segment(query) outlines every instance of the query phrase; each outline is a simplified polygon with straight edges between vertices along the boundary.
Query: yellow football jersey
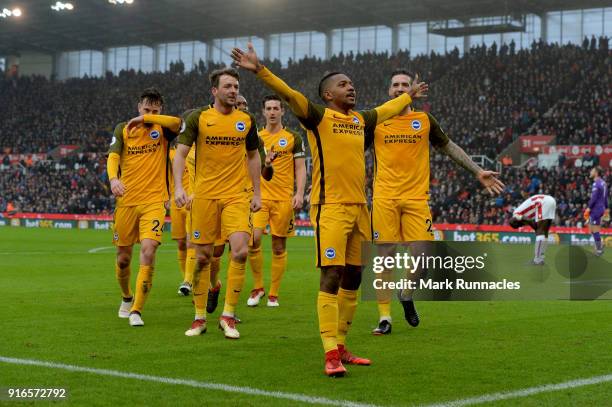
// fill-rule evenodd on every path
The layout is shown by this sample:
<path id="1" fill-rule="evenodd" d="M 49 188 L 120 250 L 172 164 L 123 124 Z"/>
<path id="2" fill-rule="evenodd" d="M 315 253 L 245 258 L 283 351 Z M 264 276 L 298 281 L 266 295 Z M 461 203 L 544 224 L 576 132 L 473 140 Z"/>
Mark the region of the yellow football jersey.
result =
<path id="1" fill-rule="evenodd" d="M 196 144 L 195 157 L 195 184 L 194 193 L 195 197 L 206 199 L 218 199 L 239 196 L 244 193 L 246 179 L 244 172 L 246 158 L 245 151 L 252 151 L 258 148 L 259 141 L 254 117 L 249 113 L 234 109 L 231 113 L 226 115 L 221 113 L 212 106 L 208 106 L 196 110 L 188 115 L 184 128 L 179 137 L 179 143 L 190 146 Z"/>
<path id="2" fill-rule="evenodd" d="M 372 110 L 363 112 L 351 111 L 346 115 L 313 103 L 309 101 L 308 117 L 300 120 L 306 129 L 313 162 L 311 204 L 340 203 L 366 203 L 365 188 L 365 163 L 364 148 L 366 128 L 373 129 L 376 124 L 376 111 Z"/>
<path id="3" fill-rule="evenodd" d="M 377 125 L 374 134 L 374 145 L 375 169 L 373 198 L 406 199 L 428 199 L 429 195 L 430 168 L 429 153 L 429 143 L 437 147 L 443 147 L 448 143 L 449 139 L 433 116 L 424 112 L 412 111 L 406 115 L 393 117 Z"/>
<path id="4" fill-rule="evenodd" d="M 139 205 L 160 202 L 168 200 L 168 174 L 167 169 L 169 141 L 175 138 L 176 134 L 159 125 L 140 125 L 128 133 L 125 121 L 116 126 L 109 153 L 117 153 L 120 157 L 120 179 L 125 187 L 125 194 L 116 200 L 116 207 Z"/>
<path id="5" fill-rule="evenodd" d="M 274 162 L 274 175 L 272 179 L 267 181 L 262 178 L 261 183 L 261 189 L 262 199 L 269 200 L 291 200 L 294 192 L 294 158 L 304 158 L 304 147 L 302 138 L 297 132 L 284 128 L 278 132 L 273 134 L 265 129 L 259 132 L 260 137 L 263 141 L 266 153 L 273 148 L 276 154 Z"/>

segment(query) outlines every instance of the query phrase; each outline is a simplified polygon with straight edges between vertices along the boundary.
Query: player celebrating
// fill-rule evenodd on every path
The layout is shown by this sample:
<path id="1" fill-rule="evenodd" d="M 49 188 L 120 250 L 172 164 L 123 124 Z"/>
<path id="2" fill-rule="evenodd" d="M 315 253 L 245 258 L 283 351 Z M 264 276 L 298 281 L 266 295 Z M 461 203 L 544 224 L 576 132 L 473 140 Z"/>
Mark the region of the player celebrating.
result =
<path id="1" fill-rule="evenodd" d="M 214 243 L 213 254 L 211 261 L 210 283 L 211 287 L 209 291 L 206 312 L 210 314 L 216 310 L 221 288 L 221 283 L 219 277 L 220 265 L 220 261 L 225 249 L 227 239 L 219 235 Z M 275 154 L 271 151 L 266 154 L 263 141 L 259 136 L 259 142 L 258 149 L 262 163 L 261 175 L 262 179 L 268 181 L 272 179 L 274 171 L 272 164 L 275 158 Z M 248 112 L 248 104 L 246 98 L 239 94 L 236 99 L 236 108 L 244 112 Z M 245 190 L 249 202 L 252 198 L 253 192 L 253 187 L 250 181 L 250 177 L 246 177 L 246 186 Z M 234 314 L 236 322 L 240 324 L 241 320 Z"/>
<path id="2" fill-rule="evenodd" d="M 516 229 L 522 226 L 527 225 L 534 229 L 536 234 L 535 255 L 532 264 L 537 265 L 544 265 L 544 255 L 546 248 L 546 239 L 548 238 L 549 230 L 555 217 L 556 209 L 556 201 L 552 196 L 546 195 L 535 195 L 526 200 L 514 210 L 513 215 L 509 222 L 510 226 Z"/>
<path id="3" fill-rule="evenodd" d="M 609 216 L 608 204 L 607 199 L 608 195 L 606 183 L 601 177 L 601 170 L 595 166 L 590 172 L 590 176 L 593 180 L 592 193 L 588 206 L 584 214 L 585 221 L 589 222 L 589 227 L 594 239 L 595 251 L 595 255 L 599 256 L 603 255 L 604 248 L 600 233 L 601 227 L 601 219 Z"/>
<path id="4" fill-rule="evenodd" d="M 373 192 L 372 225 L 375 243 L 394 242 L 413 242 L 433 240 L 432 219 L 428 203 L 429 193 L 430 164 L 429 160 L 430 152 L 429 143 L 451 158 L 461 166 L 473 174 L 490 193 L 501 193 L 504 186 L 496 177 L 497 173 L 483 170 L 457 145 L 447 137 L 432 114 L 416 111 L 408 105 L 400 114 L 377 125 L 374 134 L 375 171 Z M 379 324 L 372 334 L 379 335 L 391 333 L 391 291 L 378 291 Z M 391 98 L 396 98 L 407 92 L 414 78 L 414 74 L 402 69 L 392 72 L 388 93 Z M 419 325 L 419 318 L 410 295 L 405 293 L 400 296 L 406 319 L 411 326 Z"/>
<path id="5" fill-rule="evenodd" d="M 352 355 L 345 347 L 346 336 L 356 310 L 358 289 L 361 281 L 361 242 L 370 240 L 370 225 L 365 196 L 365 183 L 364 132 L 399 113 L 411 102 L 411 96 L 405 94 L 372 110 L 361 112 L 354 111 L 356 92 L 351 80 L 345 74 L 334 72 L 325 75 L 319 83 L 319 94 L 325 105 L 317 105 L 307 99 L 304 95 L 290 87 L 261 64 L 251 43 L 247 52 L 234 48 L 231 55 L 237 65 L 252 72 L 270 88 L 285 100 L 306 129 L 313 160 L 313 176 L 311 216 L 315 229 L 316 241 L 317 265 L 322 269 L 317 304 L 321 337 L 326 354 L 325 373 L 330 376 L 342 376 L 347 372 L 342 363 L 369 365 L 370 360 Z M 428 85 L 415 81 L 408 94 L 419 97 L 424 96 Z"/>
<path id="6" fill-rule="evenodd" d="M 113 242 L 117 248 L 116 273 L 123 297 L 118 314 L 120 318 L 129 318 L 130 326 L 144 326 L 141 315 L 146 299 L 151 291 L 156 249 L 161 242 L 166 210 L 164 205 L 168 198 L 166 171 L 169 140 L 176 138 L 176 133 L 165 127 L 159 125 L 141 124 L 129 126 L 124 122 L 116 126 L 110 148 L 107 165 L 107 169 L 112 193 L 117 197 L 114 215 Z M 138 106 L 139 114 L 147 116 L 161 114 L 164 102 L 162 95 L 153 87 L 142 92 Z M 130 285 L 130 267 L 133 245 L 137 242 L 141 242 L 140 263 L 136 286 L 136 295 L 132 296 Z"/>
<path id="7" fill-rule="evenodd" d="M 248 306 L 257 306 L 260 300 L 264 296 L 263 277 L 263 258 L 261 250 L 261 237 L 266 226 L 270 224 L 272 243 L 271 285 L 267 304 L 270 308 L 279 306 L 278 294 L 282 277 L 285 271 L 287 262 L 286 239 L 294 233 L 294 220 L 293 211 L 302 208 L 306 176 L 303 140 L 298 133 L 283 127 L 282 122 L 284 111 L 281 99 L 275 95 L 267 95 L 263 101 L 263 113 L 266 120 L 266 127 L 259 134 L 265 145 L 265 150 L 275 154 L 275 175 L 272 180 L 262 182 L 262 209 L 254 215 L 253 224 L 253 244 L 249 251 L 249 259 L 254 278 L 254 287 L 247 302 Z M 296 182 L 296 191 L 294 196 L 294 177 Z"/>
<path id="8" fill-rule="evenodd" d="M 254 116 L 234 108 L 239 88 L 239 74 L 234 68 L 212 71 L 210 77 L 214 104 L 196 110 L 187 117 L 184 128 L 179 137 L 179 143 L 173 166 L 175 182 L 175 198 L 178 207 L 187 203 L 187 196 L 183 188 L 181 175 L 184 170 L 185 160 L 191 146 L 196 142 L 196 170 L 194 196 L 191 206 L 192 219 L 191 242 L 196 245 L 197 261 L 194 271 L 194 300 L 196 307 L 196 316 L 191 328 L 185 332 L 187 336 L 198 335 L 206 331 L 206 307 L 210 276 L 210 260 L 212 256 L 213 244 L 218 235 L 227 236 L 231 247 L 231 259 L 228 272 L 228 283 L 225 307 L 218 324 L 227 338 L 238 339 L 240 335 L 235 326 L 235 309 L 244 281 L 248 242 L 251 232 L 250 210 L 256 213 L 261 207 L 260 184 L 261 164 L 258 148 L 259 141 Z M 245 193 L 245 157 L 254 190 L 250 204 Z"/>

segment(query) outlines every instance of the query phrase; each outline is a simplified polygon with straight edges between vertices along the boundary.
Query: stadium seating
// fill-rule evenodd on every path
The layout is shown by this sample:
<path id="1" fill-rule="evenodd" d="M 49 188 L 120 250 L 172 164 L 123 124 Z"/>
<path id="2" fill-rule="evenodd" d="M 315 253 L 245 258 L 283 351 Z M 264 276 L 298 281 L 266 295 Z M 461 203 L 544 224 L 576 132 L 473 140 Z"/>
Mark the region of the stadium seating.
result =
<path id="1" fill-rule="evenodd" d="M 310 58 L 290 62 L 283 69 L 278 61 L 268 62 L 269 66 L 291 85 L 318 101 L 317 85 L 322 72 L 334 70 L 344 70 L 353 80 L 357 88 L 359 108 L 370 108 L 388 99 L 387 90 L 390 72 L 403 66 L 417 73 L 431 84 L 431 93 L 427 101 L 416 106 L 435 115 L 450 137 L 470 154 L 485 155 L 492 159 L 521 134 L 555 134 L 557 144 L 602 144 L 610 141 L 609 87 L 611 68 L 607 38 L 601 38 L 597 47 L 583 46 L 534 43 L 530 49 L 516 50 L 513 44 L 475 47 L 461 57 L 457 51 L 441 55 L 435 53 L 414 57 L 405 51 L 395 54 L 339 54 L 326 61 Z M 79 145 L 81 152 L 98 154 L 81 154 L 59 162 L 4 164 L 0 173 L 3 195 L 0 199 L 0 212 L 12 201 L 21 211 L 67 213 L 105 213 L 111 211 L 113 203 L 106 186 L 104 157 L 114 125 L 136 115 L 136 103 L 139 92 L 146 87 L 157 86 L 166 98 L 165 113 L 178 114 L 189 108 L 208 103 L 210 99 L 207 73 L 219 66 L 200 64 L 194 71 L 184 72 L 184 64 L 174 64 L 169 72 L 147 74 L 131 71 L 99 78 L 70 79 L 64 82 L 50 81 L 41 77 L 0 78 L 0 152 L 13 154 L 46 153 L 60 145 Z M 509 207 L 523 199 L 525 194 L 538 192 L 549 193 L 558 198 L 562 225 L 574 225 L 580 222 L 581 208 L 588 199 L 588 182 L 585 169 L 547 170 L 510 169 L 502 175 L 508 187 L 506 196 L 492 199 L 482 194 L 474 180 L 449 160 L 432 152 L 432 208 L 435 222 L 505 223 Z M 251 109 L 263 124 L 259 102 L 268 92 L 250 75 L 244 75 L 240 85 Z M 368 153 L 367 175 L 370 182 L 372 175 L 372 159 Z M 286 124 L 295 128 L 299 123 L 288 114 Z M 534 177 L 541 180 L 537 188 L 529 184 Z M 367 185 L 367 193 L 371 198 L 371 186 Z M 300 217 L 307 215 L 307 207 Z"/>

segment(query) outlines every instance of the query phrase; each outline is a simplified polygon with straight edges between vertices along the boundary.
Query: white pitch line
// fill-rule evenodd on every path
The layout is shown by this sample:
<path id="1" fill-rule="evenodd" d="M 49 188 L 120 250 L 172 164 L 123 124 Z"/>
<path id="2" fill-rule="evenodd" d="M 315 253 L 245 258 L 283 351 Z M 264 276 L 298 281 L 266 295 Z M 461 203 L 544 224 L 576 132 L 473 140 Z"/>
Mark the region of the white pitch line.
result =
<path id="1" fill-rule="evenodd" d="M 354 402 L 347 400 L 335 400 L 322 397 L 310 396 L 304 394 L 262 390 L 260 389 L 242 386 L 237 386 L 219 383 L 206 382 L 184 379 L 180 379 L 111 370 L 85 367 L 37 360 L 15 358 L 0 356 L 0 362 L 18 365 L 38 366 L 75 372 L 82 372 L 105 376 L 117 377 L 159 383 L 174 385 L 179 385 L 235 393 L 239 393 L 301 402 L 309 404 L 315 404 L 332 406 L 353 407 L 379 407 L 377 405 Z"/>
<path id="2" fill-rule="evenodd" d="M 525 397 L 542 393 L 558 391 L 576 388 L 591 385 L 612 382 L 612 374 L 598 376 L 589 378 L 573 380 L 556 384 L 549 384 L 512 391 L 495 393 L 469 398 L 427 405 L 422 407 L 459 407 L 485 403 L 509 399 Z"/>
<path id="3" fill-rule="evenodd" d="M 114 246 L 103 246 L 105 247 L 101 247 L 93 248 L 88 250 L 88 253 L 96 253 L 105 250 L 114 248 Z"/>

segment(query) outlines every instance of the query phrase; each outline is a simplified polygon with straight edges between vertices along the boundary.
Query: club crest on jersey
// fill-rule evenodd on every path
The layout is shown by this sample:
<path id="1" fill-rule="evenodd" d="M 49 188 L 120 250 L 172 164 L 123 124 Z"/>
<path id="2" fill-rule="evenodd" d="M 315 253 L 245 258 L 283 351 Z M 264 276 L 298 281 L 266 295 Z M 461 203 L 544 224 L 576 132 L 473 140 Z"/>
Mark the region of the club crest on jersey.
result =
<path id="1" fill-rule="evenodd" d="M 117 241 L 119 240 L 119 236 L 118 233 L 115 232 L 113 236 L 113 240 Z"/>
<path id="2" fill-rule="evenodd" d="M 412 128 L 415 130 L 420 130 L 421 128 L 421 122 L 418 120 L 413 120 L 411 123 Z"/>
<path id="3" fill-rule="evenodd" d="M 325 254 L 326 258 L 330 259 L 334 259 L 336 257 L 336 253 L 335 249 L 330 247 L 325 250 Z"/>
<path id="4" fill-rule="evenodd" d="M 285 138 L 281 138 L 278 143 L 281 148 L 283 148 L 287 146 L 288 142 Z"/>
<path id="5" fill-rule="evenodd" d="M 159 131 L 155 130 L 153 130 L 150 134 L 150 138 L 153 140 L 157 140 L 160 136 L 160 135 Z"/>
<path id="6" fill-rule="evenodd" d="M 374 231 L 373 236 L 374 240 L 378 240 L 379 238 L 379 233 L 376 231 Z"/>
<path id="7" fill-rule="evenodd" d="M 193 233 L 193 235 L 195 239 L 199 239 L 200 237 L 200 232 L 197 230 L 196 229 Z"/>
<path id="8" fill-rule="evenodd" d="M 237 122 L 235 126 L 236 130 L 240 131 L 241 132 L 245 130 L 246 128 L 246 126 L 244 122 L 240 121 L 241 122 Z"/>
<path id="9" fill-rule="evenodd" d="M 354 115 L 352 119 L 353 123 L 358 124 L 360 124 L 360 122 L 359 118 L 358 118 L 355 116 Z"/>

